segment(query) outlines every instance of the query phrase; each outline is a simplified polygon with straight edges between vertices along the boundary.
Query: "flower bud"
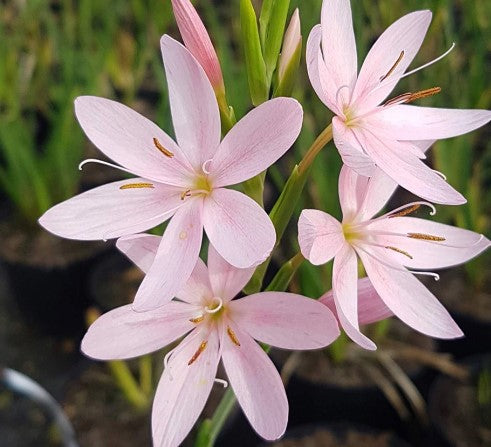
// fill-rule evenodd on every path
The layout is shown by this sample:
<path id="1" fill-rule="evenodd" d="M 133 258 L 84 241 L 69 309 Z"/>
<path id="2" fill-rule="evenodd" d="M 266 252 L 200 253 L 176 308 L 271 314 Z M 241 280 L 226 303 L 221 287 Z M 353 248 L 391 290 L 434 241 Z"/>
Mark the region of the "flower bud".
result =
<path id="1" fill-rule="evenodd" d="M 279 90 L 281 90 L 284 95 L 290 95 L 293 88 L 293 84 L 297 73 L 300 61 L 302 45 L 301 27 L 300 20 L 299 11 L 297 7 L 293 15 L 284 37 L 282 50 L 279 61 L 278 72 L 278 80 Z"/>

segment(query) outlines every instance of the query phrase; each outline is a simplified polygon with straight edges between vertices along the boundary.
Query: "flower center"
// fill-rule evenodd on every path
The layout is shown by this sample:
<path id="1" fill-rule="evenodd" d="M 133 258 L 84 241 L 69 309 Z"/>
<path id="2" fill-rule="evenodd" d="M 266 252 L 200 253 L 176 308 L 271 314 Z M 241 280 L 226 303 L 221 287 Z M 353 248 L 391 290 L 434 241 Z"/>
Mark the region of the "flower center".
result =
<path id="1" fill-rule="evenodd" d="M 361 238 L 361 231 L 357 230 L 355 225 L 344 223 L 342 224 L 342 229 L 344 236 L 345 240 L 349 243 Z"/>

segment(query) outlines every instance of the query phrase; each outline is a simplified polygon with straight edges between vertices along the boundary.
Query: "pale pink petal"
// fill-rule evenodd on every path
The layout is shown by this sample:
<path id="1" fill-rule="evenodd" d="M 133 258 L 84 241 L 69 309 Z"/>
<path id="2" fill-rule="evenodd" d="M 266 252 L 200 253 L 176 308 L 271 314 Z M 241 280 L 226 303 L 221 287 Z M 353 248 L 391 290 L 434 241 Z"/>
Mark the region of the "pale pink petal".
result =
<path id="1" fill-rule="evenodd" d="M 224 138 L 211 162 L 207 165 L 214 187 L 219 187 L 236 184 L 251 178 L 262 172 L 279 159 L 293 144 L 299 135 L 302 125 L 303 113 L 301 105 L 295 100 L 291 98 L 277 98 L 266 102 L 255 108 L 239 121 Z"/>
<path id="2" fill-rule="evenodd" d="M 154 309 L 167 303 L 182 289 L 192 272 L 198 259 L 202 238 L 202 200 L 196 199 L 187 201 L 186 206 L 181 207 L 169 223 L 161 240 L 154 262 L 144 279 L 135 297 L 134 309 L 141 312 Z"/>
<path id="3" fill-rule="evenodd" d="M 365 130 L 357 129 L 357 134 L 367 154 L 373 159 L 377 166 L 381 169 L 402 187 L 426 200 L 436 203 L 455 205 L 466 203 L 466 199 L 446 182 L 442 177 L 427 166 L 419 159 L 398 146 L 399 141 L 386 141 L 373 133 Z"/>
<path id="4" fill-rule="evenodd" d="M 333 272 L 333 288 L 336 311 L 337 315 L 342 326 L 346 333 L 352 340 L 365 349 L 372 350 L 376 349 L 376 345 L 369 339 L 360 332 L 359 327 L 357 282 L 358 284 L 358 266 L 356 253 L 347 243 L 334 259 Z"/>
<path id="5" fill-rule="evenodd" d="M 320 100 L 332 111 L 338 115 L 342 113 L 342 110 L 338 108 L 336 95 L 337 89 L 332 80 L 331 75 L 327 70 L 321 48 L 322 30 L 320 23 L 312 29 L 307 42 L 306 55 L 306 59 L 308 74 L 311 84 Z"/>
<path id="6" fill-rule="evenodd" d="M 187 48 L 199 62 L 205 71 L 210 81 L 214 88 L 223 87 L 223 79 L 221 70 L 217 55 L 207 31 L 196 10 L 189 0 L 172 0 L 174 15 L 184 42 Z"/>
<path id="7" fill-rule="evenodd" d="M 390 268 L 378 261 L 379 258 L 386 264 L 393 264 L 390 258 L 381 253 L 381 249 L 371 249 L 371 253 L 376 253 L 375 258 L 360 250 L 358 253 L 373 285 L 381 298 L 397 317 L 414 329 L 432 337 L 447 339 L 461 337 L 463 333 L 446 310 L 431 292 L 417 279 L 411 273 L 394 268 Z"/>
<path id="8" fill-rule="evenodd" d="M 352 20 L 350 0 L 330 0 L 323 2 L 321 15 L 322 35 L 322 46 L 326 67 L 330 74 L 336 88 L 347 87 L 338 92 L 339 99 L 344 101 L 336 101 L 339 108 L 342 102 L 346 104 L 349 102 L 351 93 L 355 85 L 357 74 L 357 52 Z"/>
<path id="9" fill-rule="evenodd" d="M 448 109 L 423 107 L 408 105 L 397 105 L 393 106 L 380 108 L 380 111 L 369 118 L 371 123 L 375 126 L 385 128 L 395 139 L 402 140 L 433 140 L 449 138 L 464 134 L 483 126 L 491 120 L 491 111 L 483 110 Z"/>
<path id="10" fill-rule="evenodd" d="M 327 308 L 315 300 L 296 294 L 281 292 L 263 292 L 230 302 L 230 317 L 253 338 L 269 345 L 285 349 L 316 349 L 324 347 L 333 342 L 339 335 L 339 328 L 335 317 Z"/>
<path id="11" fill-rule="evenodd" d="M 366 228 L 371 231 L 395 233 L 401 236 L 383 235 L 376 236 L 376 240 L 383 246 L 395 247 L 407 253 L 412 259 L 407 256 L 391 250 L 387 250 L 387 256 L 408 267 L 419 269 L 441 269 L 461 264 L 477 256 L 489 247 L 490 242 L 486 237 L 471 231 L 423 219 L 408 217 L 399 217 L 377 221 Z M 444 238 L 444 241 L 432 241 L 406 237 L 411 234 L 420 234 Z"/>
<path id="12" fill-rule="evenodd" d="M 245 286 L 251 278 L 256 268 L 248 268 L 240 269 L 233 266 L 223 259 L 210 243 L 208 251 L 208 266 L 209 278 L 214 295 L 226 301 L 233 299 Z"/>
<path id="13" fill-rule="evenodd" d="M 333 136 L 334 142 L 342 158 L 344 164 L 356 171 L 358 174 L 369 177 L 372 176 L 376 168 L 374 161 L 365 153 L 352 129 L 346 126 L 344 122 L 339 117 L 334 117 L 332 121 L 333 129 Z"/>
<path id="14" fill-rule="evenodd" d="M 221 256 L 229 263 L 238 268 L 248 268 L 259 264 L 265 260 L 272 251 L 276 238 L 274 226 L 266 213 L 256 202 L 240 192 L 222 188 L 214 190 L 205 200 L 203 214 L 203 221 L 206 233 L 211 243 Z"/>
<path id="15" fill-rule="evenodd" d="M 137 175 L 171 185 L 182 187 L 188 185 L 192 174 L 192 170 L 181 150 L 171 138 L 155 124 L 127 106 L 108 99 L 89 96 L 82 96 L 75 99 L 75 113 L 82 128 L 90 140 L 109 158 Z M 172 157 L 166 156 L 155 144 L 154 137 L 160 145 L 172 153 Z"/>
<path id="16" fill-rule="evenodd" d="M 302 255 L 313 264 L 318 265 L 326 263 L 334 257 L 346 242 L 345 241 L 341 223 L 331 216 L 321 211 L 309 209 L 310 210 L 303 210 L 298 221 L 298 240 Z"/>
<path id="17" fill-rule="evenodd" d="M 59 236 L 70 239 L 88 240 L 109 239 L 140 232 L 156 226 L 171 217 L 182 204 L 180 198 L 181 190 L 158 183 L 153 183 L 151 188 L 136 188 L 120 189 L 124 186 L 139 183 L 149 183 L 149 181 L 140 178 L 131 179 L 110 183 L 90 190 L 63 202 L 51 208 L 39 218 L 39 223 L 47 230 Z"/>
<path id="18" fill-rule="evenodd" d="M 260 346 L 245 332 L 230 321 L 227 326 L 232 330 L 235 337 L 240 346 L 233 342 L 227 333 L 223 338 L 223 347 L 222 358 L 226 372 L 238 401 L 252 426 L 259 435 L 267 440 L 274 440 L 282 436 L 286 428 L 288 417 L 288 402 L 283 384 L 278 372 L 270 359 Z"/>
<path id="19" fill-rule="evenodd" d="M 360 71 L 353 94 L 352 102 L 356 104 L 356 110 L 361 113 L 376 106 L 387 97 L 411 63 L 420 48 L 430 24 L 432 15 L 430 11 L 424 10 L 410 13 L 404 16 L 388 27 L 371 48 Z M 404 54 L 392 72 L 384 79 L 401 55 L 402 50 Z"/>
<path id="20" fill-rule="evenodd" d="M 204 299 L 208 299 L 214 296 L 209 279 L 208 267 L 204 263 L 199 257 L 191 275 L 184 286 L 177 292 L 176 297 L 188 303 L 192 304 L 201 305 L 204 301 Z"/>
<path id="21" fill-rule="evenodd" d="M 135 312 L 130 305 L 119 307 L 99 317 L 89 328 L 82 341 L 81 349 L 84 354 L 92 358 L 102 360 L 127 359 L 156 351 L 169 344 L 194 328 L 194 324 L 189 321 L 193 316 L 194 307 L 185 303 L 171 302 L 159 309 L 149 312 Z"/>
<path id="22" fill-rule="evenodd" d="M 219 111 L 214 91 L 202 67 L 184 46 L 167 35 L 164 35 L 161 40 L 161 46 L 168 86 L 170 103 L 175 133 L 178 143 L 195 170 L 201 170 L 203 162 L 212 158 L 219 145 L 221 132 Z"/>
<path id="23" fill-rule="evenodd" d="M 357 290 L 358 288 L 358 320 L 360 325 L 365 325 L 380 321 L 393 316 L 394 315 L 381 299 L 367 276 L 358 280 Z M 325 305 L 337 316 L 336 304 L 335 303 L 333 291 L 331 290 L 322 296 L 318 301 Z"/>
<path id="24" fill-rule="evenodd" d="M 119 239 L 116 243 L 116 247 L 132 261 L 137 266 L 145 273 L 148 272 L 155 259 L 156 254 L 162 238 L 159 236 L 148 234 L 138 234 L 136 235 L 126 236 Z"/>
<path id="25" fill-rule="evenodd" d="M 164 371 L 157 388 L 152 409 L 152 421 L 153 445 L 161 447 L 175 447 L 179 446 L 196 422 L 204 407 L 212 388 L 216 374 L 219 358 L 218 336 L 215 330 L 208 334 L 204 331 L 196 331 L 185 339 L 171 357 L 167 367 Z M 207 346 L 190 366 L 189 363 L 205 340 Z"/>
<path id="26" fill-rule="evenodd" d="M 344 164 L 341 169 L 338 182 L 339 198 L 344 221 L 352 221 L 354 217 L 358 212 L 365 199 L 366 191 L 369 178 L 359 174 L 345 164 Z"/>

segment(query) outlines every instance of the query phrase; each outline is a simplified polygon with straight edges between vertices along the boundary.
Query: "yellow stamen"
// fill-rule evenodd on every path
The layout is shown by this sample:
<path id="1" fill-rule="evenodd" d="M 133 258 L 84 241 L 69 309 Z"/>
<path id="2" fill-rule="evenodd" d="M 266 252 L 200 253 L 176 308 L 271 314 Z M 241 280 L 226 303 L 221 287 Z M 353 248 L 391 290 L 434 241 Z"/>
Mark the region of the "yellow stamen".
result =
<path id="1" fill-rule="evenodd" d="M 408 233 L 408 237 L 410 238 L 422 240 L 432 241 L 441 242 L 446 240 L 445 238 L 428 234 L 416 233 Z"/>
<path id="2" fill-rule="evenodd" d="M 181 200 L 185 200 L 186 197 L 190 197 L 191 195 L 191 190 L 189 189 L 185 191 L 181 194 L 181 197 L 180 195 Z"/>
<path id="3" fill-rule="evenodd" d="M 188 367 L 189 366 L 196 361 L 201 354 L 205 349 L 207 345 L 207 341 L 203 341 L 200 345 L 198 349 L 189 361 L 188 363 Z"/>
<path id="4" fill-rule="evenodd" d="M 399 217 L 403 217 L 414 212 L 415 211 L 420 208 L 420 204 L 416 204 L 409 208 L 402 210 L 399 212 L 395 214 L 389 216 L 389 218 Z"/>
<path id="5" fill-rule="evenodd" d="M 129 183 L 131 184 L 127 184 L 120 186 L 120 190 L 133 189 L 148 188 L 153 189 L 154 187 L 155 186 L 151 183 Z"/>
<path id="6" fill-rule="evenodd" d="M 398 253 L 402 254 L 410 259 L 413 259 L 413 257 L 407 252 L 403 250 L 396 247 L 391 246 L 387 246 L 384 248 L 392 250 Z"/>
<path id="7" fill-rule="evenodd" d="M 431 88 L 412 93 L 408 99 L 403 102 L 408 103 L 409 103 L 414 101 L 418 99 L 429 97 L 437 94 L 441 92 L 441 88 L 439 87 L 435 87 Z"/>
<path id="8" fill-rule="evenodd" d="M 227 326 L 227 333 L 229 337 L 234 344 L 238 346 L 241 346 L 236 335 L 233 330 L 232 330 L 230 326 Z"/>
<path id="9" fill-rule="evenodd" d="M 394 64 L 386 74 L 380 78 L 380 82 L 384 81 L 385 79 L 391 75 L 402 60 L 404 56 L 404 49 L 400 54 L 398 58 Z"/>
<path id="10" fill-rule="evenodd" d="M 204 320 L 204 316 L 203 315 L 189 320 L 191 322 L 195 324 L 198 324 Z"/>
<path id="11" fill-rule="evenodd" d="M 153 142 L 156 148 L 161 151 L 164 155 L 170 158 L 172 158 L 174 157 L 174 153 L 165 148 L 159 141 L 158 139 L 154 137 L 153 140 Z"/>

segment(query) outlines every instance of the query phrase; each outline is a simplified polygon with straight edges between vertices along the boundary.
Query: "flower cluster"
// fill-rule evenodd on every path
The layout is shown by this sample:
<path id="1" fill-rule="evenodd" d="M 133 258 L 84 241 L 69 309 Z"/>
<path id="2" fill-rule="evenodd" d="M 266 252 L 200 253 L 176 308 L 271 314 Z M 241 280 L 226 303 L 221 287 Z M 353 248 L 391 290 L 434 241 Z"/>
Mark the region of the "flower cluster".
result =
<path id="1" fill-rule="evenodd" d="M 298 240 L 302 255 L 316 266 L 334 259 L 333 290 L 317 300 L 281 291 L 267 291 L 236 299 L 259 265 L 269 258 L 278 240 L 272 221 L 261 206 L 242 192 L 227 187 L 248 181 L 268 169 L 294 144 L 302 127 L 303 113 L 301 105 L 290 97 L 279 97 L 261 103 L 233 126 L 221 140 L 221 113 L 226 91 L 218 59 L 205 27 L 189 0 L 171 0 L 185 46 L 166 35 L 160 39 L 176 141 L 149 120 L 120 103 L 97 97 L 78 97 L 75 103 L 76 117 L 89 139 L 116 164 L 88 159 L 129 172 L 136 177 L 98 187 L 53 207 L 39 219 L 42 226 L 56 235 L 71 239 L 102 240 L 118 238 L 117 246 L 146 274 L 133 303 L 104 314 L 90 327 L 81 345 L 84 353 L 99 360 L 125 359 L 156 351 L 184 337 L 165 359 L 165 368 L 154 399 L 152 419 L 154 445 L 179 446 L 199 417 L 215 381 L 220 359 L 240 405 L 255 430 L 267 440 L 277 439 L 285 432 L 289 408 L 281 378 L 265 351 L 254 340 L 279 348 L 296 350 L 325 348 L 339 336 L 338 321 L 350 338 L 365 349 L 376 349 L 375 344 L 360 332 L 360 326 L 394 315 L 418 331 L 439 338 L 457 338 L 463 334 L 446 310 L 413 274 L 439 276 L 432 271 L 468 261 L 489 247 L 489 240 L 474 232 L 408 216 L 422 205 L 436 211 L 430 202 L 453 205 L 465 203 L 465 198 L 422 161 L 434 140 L 461 135 L 489 122 L 491 115 L 489 111 L 437 109 L 407 104 L 440 91 L 436 88 L 406 93 L 386 100 L 400 79 L 419 70 L 406 71 L 420 47 L 432 17 L 428 10 L 406 15 L 389 27 L 372 47 L 359 73 L 349 0 L 324 0 L 321 23 L 312 30 L 307 45 L 307 65 L 312 86 L 323 103 L 335 114 L 332 123 L 334 141 L 344 163 L 339 179 L 339 198 L 343 213 L 342 222 L 319 210 L 303 210 L 298 223 Z M 286 37 L 279 66 L 280 76 L 286 77 L 291 58 L 301 50 L 300 21 L 296 11 Z M 399 185 L 427 201 L 416 201 L 377 217 Z M 162 237 L 141 233 L 169 220 Z M 199 257 L 205 231 L 209 243 L 207 266 Z M 358 279 L 358 257 L 369 277 Z"/>

